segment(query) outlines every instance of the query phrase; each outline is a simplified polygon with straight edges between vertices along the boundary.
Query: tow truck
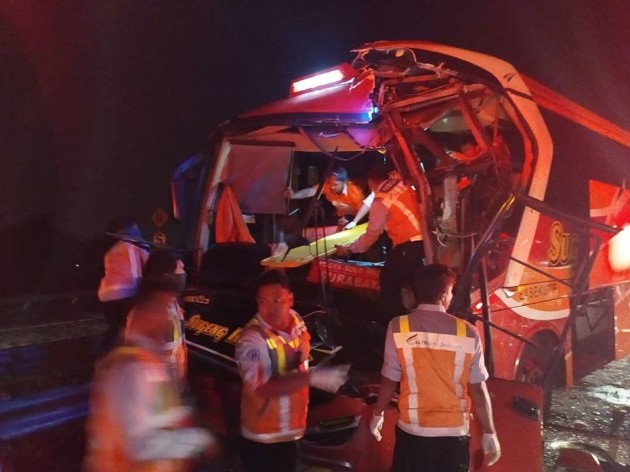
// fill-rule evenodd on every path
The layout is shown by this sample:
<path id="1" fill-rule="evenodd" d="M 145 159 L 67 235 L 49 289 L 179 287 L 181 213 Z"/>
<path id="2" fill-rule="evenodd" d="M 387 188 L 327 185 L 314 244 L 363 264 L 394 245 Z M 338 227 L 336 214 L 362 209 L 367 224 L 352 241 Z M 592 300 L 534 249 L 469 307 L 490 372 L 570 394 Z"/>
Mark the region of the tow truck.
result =
<path id="1" fill-rule="evenodd" d="M 503 60 L 476 52 L 423 41 L 379 41 L 356 48 L 354 60 L 292 81 L 288 96 L 225 121 L 212 133 L 204 152 L 185 161 L 174 173 L 171 184 L 174 215 L 188 224 L 181 243 L 189 249 L 190 284 L 185 294 L 186 334 L 191 360 L 191 382 L 207 423 L 228 438 L 238 435 L 240 383 L 233 355 L 243 327 L 255 312 L 254 281 L 265 267 L 285 268 L 292 281 L 297 310 L 303 315 L 314 338 L 310 365 L 351 361 L 352 377 L 337 396 L 311 390 L 308 429 L 301 446 L 302 462 L 329 470 L 384 471 L 390 469 L 396 411 L 394 404 L 386 413 L 384 439 L 378 443 L 370 436 L 367 425 L 378 387 L 383 339 L 370 328 L 378 295 L 378 277 L 387 243 L 360 259 L 341 260 L 334 256 L 334 245 L 354 241 L 365 229 L 365 223 L 343 232 L 326 227 L 326 203 L 317 198 L 303 205 L 286 199 L 286 188 L 321 187 L 335 164 L 345 166 L 353 180 L 360 183 L 368 164 L 381 161 L 415 190 L 421 208 L 426 262 L 443 262 L 461 274 L 450 312 L 474 322 L 482 334 L 491 378 L 488 382 L 504 456 L 491 470 L 533 472 L 542 470 L 541 425 L 545 401 L 554 385 L 571 384 L 578 376 L 630 351 L 630 263 L 628 255 L 629 198 L 627 162 L 612 173 L 605 159 L 628 159 L 630 133 L 570 101 L 523 74 Z M 563 122 L 594 139 L 594 154 L 575 156 L 567 152 L 546 123 Z M 479 428 L 473 423 L 471 446 L 472 465 L 480 471 Z M 580 158 L 601 163 L 587 172 L 575 172 Z M 284 242 L 288 251 L 275 251 Z"/>

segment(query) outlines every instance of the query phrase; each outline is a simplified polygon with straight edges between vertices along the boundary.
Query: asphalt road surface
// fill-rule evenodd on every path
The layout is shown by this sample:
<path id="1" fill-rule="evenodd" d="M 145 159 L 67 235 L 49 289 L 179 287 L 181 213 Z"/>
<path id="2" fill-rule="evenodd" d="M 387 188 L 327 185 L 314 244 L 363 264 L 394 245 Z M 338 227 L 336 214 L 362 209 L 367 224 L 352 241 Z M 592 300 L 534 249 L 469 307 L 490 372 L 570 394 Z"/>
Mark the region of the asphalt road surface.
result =
<path id="1" fill-rule="evenodd" d="M 544 427 L 545 450 L 545 464 L 550 471 L 556 455 L 555 446 L 561 446 L 563 441 L 579 442 L 599 447 L 605 450 L 620 464 L 630 465 L 630 355 L 620 360 L 613 362 L 585 377 L 574 387 L 566 389 L 558 389 L 553 392 L 551 413 Z"/>

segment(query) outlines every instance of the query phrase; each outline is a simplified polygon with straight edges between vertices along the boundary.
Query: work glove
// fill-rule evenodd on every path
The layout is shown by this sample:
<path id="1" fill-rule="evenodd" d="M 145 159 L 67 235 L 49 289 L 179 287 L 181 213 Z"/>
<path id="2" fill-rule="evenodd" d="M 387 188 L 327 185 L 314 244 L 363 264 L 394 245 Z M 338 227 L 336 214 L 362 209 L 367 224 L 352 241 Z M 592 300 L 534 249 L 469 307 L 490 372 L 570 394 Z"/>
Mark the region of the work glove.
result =
<path id="1" fill-rule="evenodd" d="M 330 393 L 336 393 L 339 389 L 348 379 L 348 372 L 350 368 L 349 363 L 344 365 L 326 367 L 316 367 L 310 370 L 310 375 L 309 382 L 311 386 Z"/>
<path id="2" fill-rule="evenodd" d="M 370 431 L 371 433 L 377 441 L 381 441 L 382 437 L 380 430 L 381 431 L 384 421 L 384 412 L 379 415 L 373 415 L 369 425 Z"/>
<path id="3" fill-rule="evenodd" d="M 484 465 L 489 466 L 493 465 L 500 459 L 501 455 L 501 448 L 500 444 L 498 440 L 497 434 L 485 433 L 482 437 L 482 447 L 484 454 Z"/>
<path id="4" fill-rule="evenodd" d="M 351 229 L 355 227 L 357 223 L 353 221 L 351 221 L 345 225 L 343 229 L 346 230 L 347 230 Z"/>

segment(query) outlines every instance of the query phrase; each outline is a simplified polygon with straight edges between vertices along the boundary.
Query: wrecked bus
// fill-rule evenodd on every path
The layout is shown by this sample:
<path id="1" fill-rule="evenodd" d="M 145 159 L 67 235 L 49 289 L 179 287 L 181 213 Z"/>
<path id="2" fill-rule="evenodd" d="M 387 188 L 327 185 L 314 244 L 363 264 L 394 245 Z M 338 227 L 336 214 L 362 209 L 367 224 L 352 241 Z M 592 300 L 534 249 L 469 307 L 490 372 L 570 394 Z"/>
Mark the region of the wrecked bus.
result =
<path id="1" fill-rule="evenodd" d="M 626 159 L 630 134 L 517 72 L 509 63 L 483 54 L 433 43 L 383 41 L 360 46 L 353 61 L 292 81 L 288 97 L 244 113 L 214 130 L 205 152 L 185 162 L 172 177 L 174 215 L 188 222 L 185 244 L 190 250 L 190 281 L 185 297 L 187 341 L 192 358 L 192 383 L 208 422 L 227 437 L 238 433 L 239 382 L 233 355 L 240 331 L 255 312 L 254 280 L 264 267 L 284 267 L 292 281 L 297 310 L 304 316 L 314 339 L 310 363 L 353 362 L 351 381 L 335 396 L 311 390 L 309 428 L 300 448 L 304 462 L 333 470 L 387 471 L 391 460 L 395 410 L 390 410 L 382 443 L 373 442 L 367 427 L 378 384 L 383 339 L 371 329 L 387 241 L 366 255 L 346 260 L 335 257 L 335 245 L 352 241 L 365 231 L 366 224 L 339 231 L 323 198 L 304 202 L 287 199 L 287 187 L 294 191 L 310 186 L 320 189 L 334 165 L 342 165 L 360 186 L 370 162 L 380 161 L 415 190 L 421 210 L 426 261 L 446 263 L 461 275 L 450 311 L 475 322 L 484 339 L 487 364 L 493 376 L 489 383 L 504 456 L 492 470 L 541 471 L 543 389 L 573 382 L 575 378 L 630 351 L 630 263 L 627 257 L 630 191 L 625 189 L 626 175 L 601 168 L 588 173 L 571 171 L 573 161 L 552 137 L 541 110 L 582 129 Z M 480 453 L 476 432 L 470 445 L 474 460 Z"/>

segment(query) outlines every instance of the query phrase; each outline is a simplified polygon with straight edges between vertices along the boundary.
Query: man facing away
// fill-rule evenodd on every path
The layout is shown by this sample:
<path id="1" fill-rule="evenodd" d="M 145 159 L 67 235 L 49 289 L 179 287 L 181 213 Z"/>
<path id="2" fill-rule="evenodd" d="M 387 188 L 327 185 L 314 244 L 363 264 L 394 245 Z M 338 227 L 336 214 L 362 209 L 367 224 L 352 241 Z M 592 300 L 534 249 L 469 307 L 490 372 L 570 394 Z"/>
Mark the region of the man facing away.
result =
<path id="1" fill-rule="evenodd" d="M 192 421 L 191 410 L 182 404 L 178 383 L 169 370 L 169 365 L 164 341 L 173 337 L 173 326 L 168 307 L 178 290 L 177 284 L 170 285 L 168 281 L 143 280 L 128 326 L 124 345 L 114 349 L 101 360 L 97 366 L 91 394 L 91 411 L 87 426 L 88 443 L 85 464 L 85 472 L 185 472 L 191 470 L 194 458 L 215 453 L 216 444 L 211 434 L 200 428 L 188 426 Z"/>
<path id="2" fill-rule="evenodd" d="M 381 316 L 388 321 L 391 317 L 404 311 L 400 297 L 400 292 L 404 282 L 409 279 L 415 270 L 424 264 L 423 236 L 421 226 L 421 215 L 415 192 L 399 179 L 390 179 L 385 165 L 380 164 L 371 166 L 367 173 L 367 180 L 375 198 L 369 210 L 369 222 L 365 233 L 350 245 L 338 245 L 336 248 L 338 256 L 347 257 L 354 253 L 364 253 L 376 242 L 385 229 L 394 247 L 388 254 L 383 268 L 380 274 L 381 296 Z"/>
<path id="3" fill-rule="evenodd" d="M 455 275 L 448 267 L 440 264 L 431 264 L 415 274 L 412 283 L 418 306 L 408 314 L 392 319 L 388 325 L 379 393 L 370 427 L 372 433 L 380 442 L 383 413 L 400 382 L 399 412 L 392 472 L 409 472 L 419 470 L 426 472 L 467 472 L 469 468 L 469 426 L 471 403 L 483 431 L 482 444 L 485 465 L 493 465 L 500 457 L 500 447 L 493 422 L 492 409 L 485 381 L 488 377 L 479 336 L 474 326 L 445 312 L 451 301 Z"/>
<path id="4" fill-rule="evenodd" d="M 310 344 L 310 336 L 301 317 L 292 309 L 293 297 L 286 275 L 282 271 L 271 270 L 262 274 L 259 280 L 257 295 L 258 312 L 246 326 L 236 350 L 236 358 L 243 383 L 241 406 L 241 456 L 245 470 L 251 472 L 270 470 L 277 472 L 295 472 L 298 461 L 298 440 L 303 436 L 306 426 L 309 390 L 309 385 L 334 393 L 345 383 L 349 366 L 336 366 L 309 370 L 308 363 Z"/>

